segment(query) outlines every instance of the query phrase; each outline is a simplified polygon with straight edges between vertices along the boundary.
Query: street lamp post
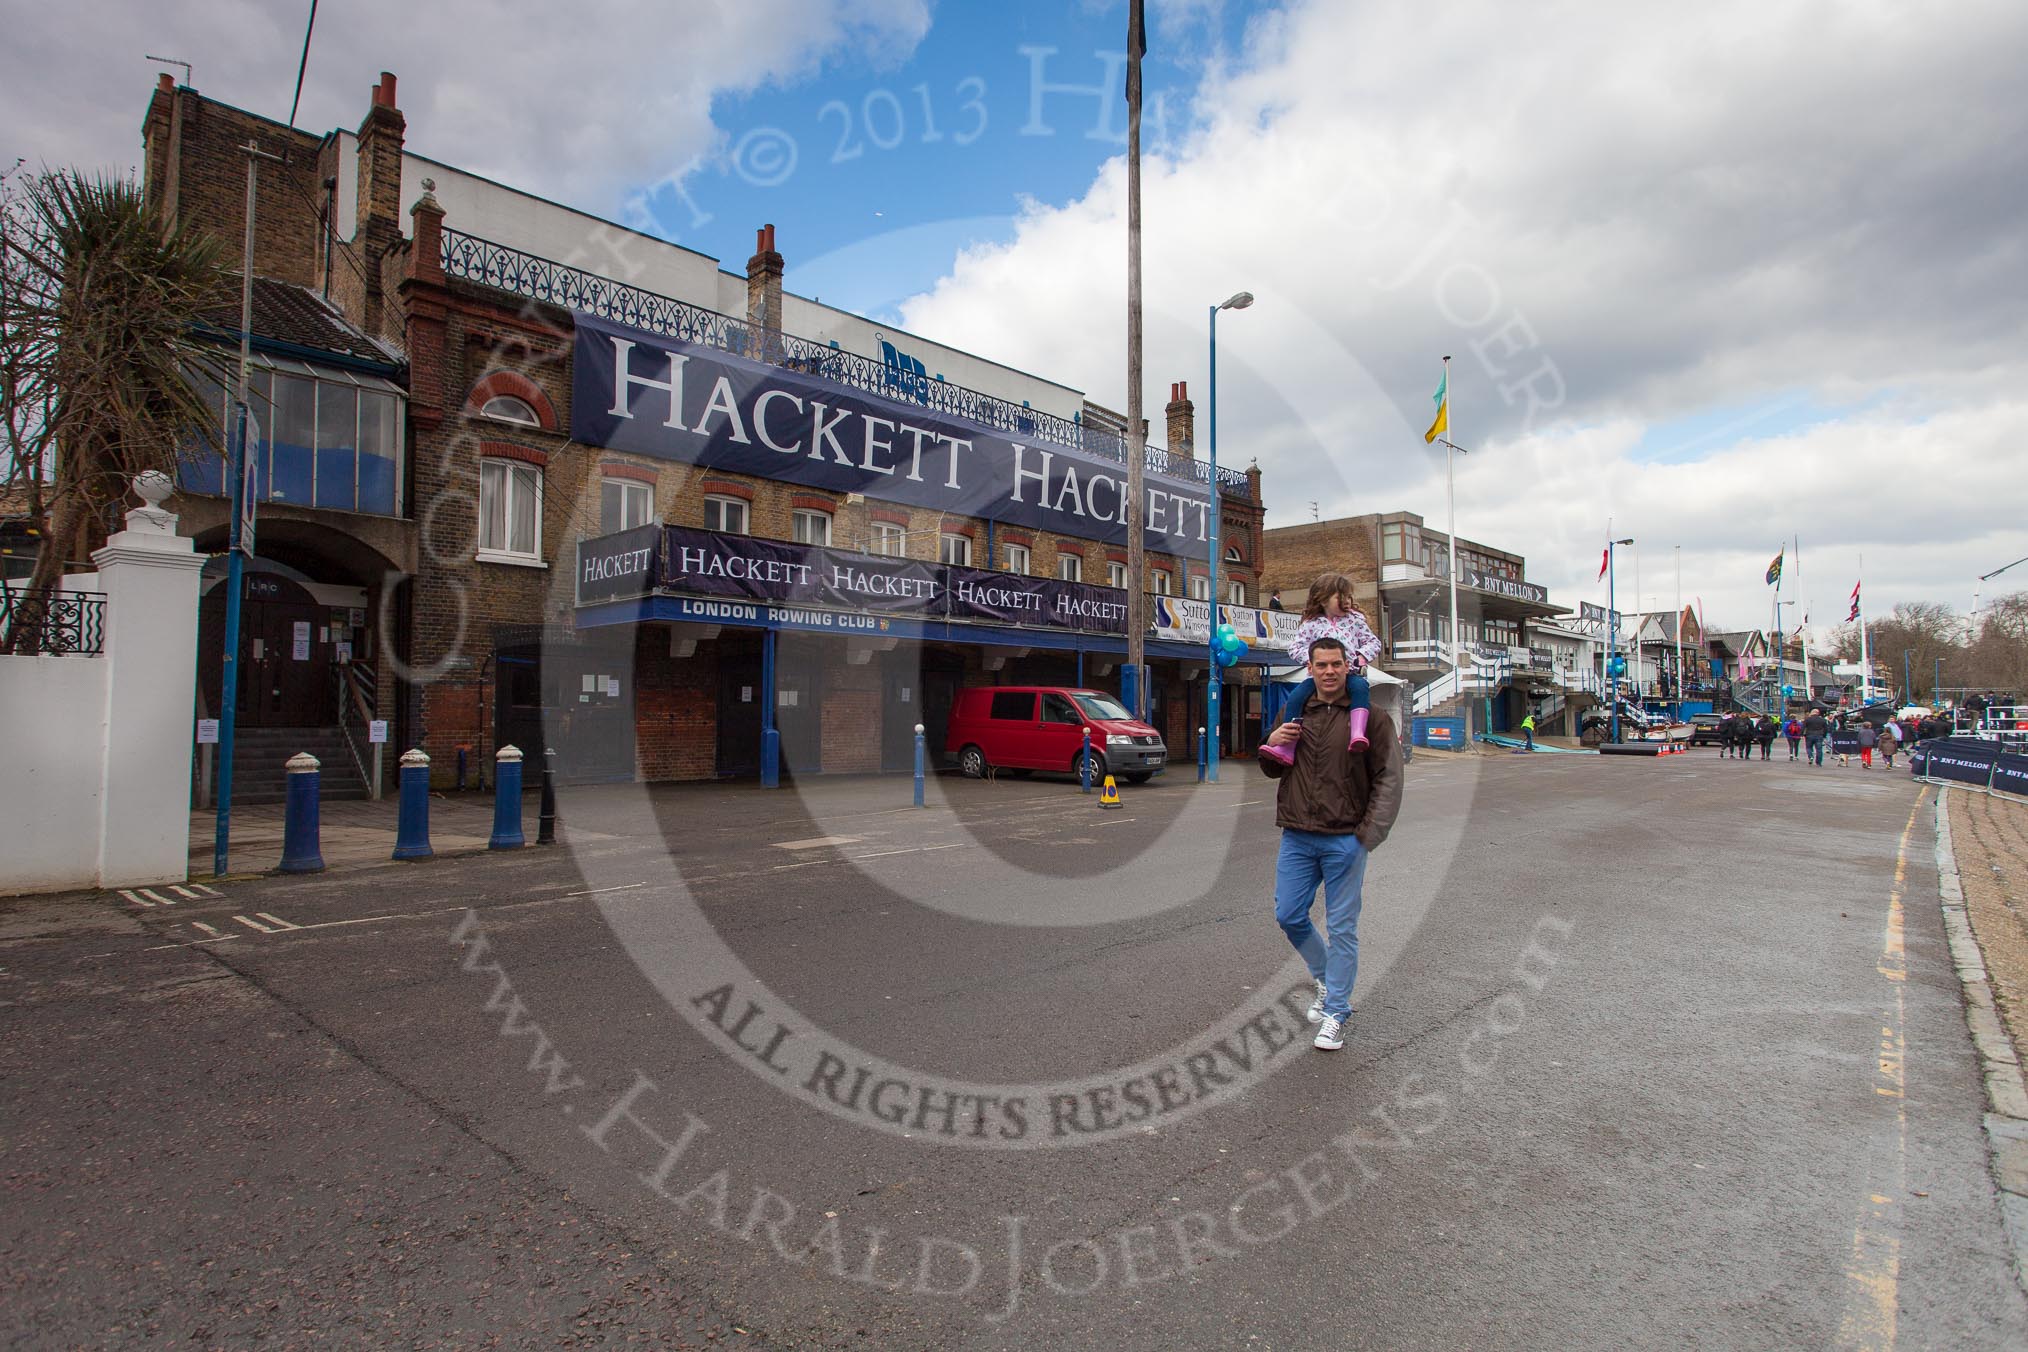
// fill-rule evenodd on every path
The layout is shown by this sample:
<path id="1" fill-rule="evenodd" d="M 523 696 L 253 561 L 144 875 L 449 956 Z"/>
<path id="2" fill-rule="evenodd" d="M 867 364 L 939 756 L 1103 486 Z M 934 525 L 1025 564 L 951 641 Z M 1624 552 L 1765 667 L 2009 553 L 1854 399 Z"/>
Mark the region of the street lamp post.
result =
<path id="1" fill-rule="evenodd" d="M 1616 546 L 1635 544 L 1632 537 L 1608 541 L 1608 559 L 1609 598 L 1607 618 L 1609 639 L 1608 670 L 1610 685 L 1609 736 L 1612 743 L 1618 744 L 1620 740 L 1619 721 L 1619 661 L 1617 651 L 1616 576 L 1614 566 Z"/>
<path id="2" fill-rule="evenodd" d="M 1912 649 L 1904 649 L 1904 672 L 1903 703 L 1913 703 L 1913 691 L 1910 660 L 1912 656 Z"/>
<path id="3" fill-rule="evenodd" d="M 1932 707 L 1941 707 L 1940 683 L 1941 679 L 1941 667 L 1942 659 L 1939 655 L 1935 660 L 1933 675 L 1932 700 Z"/>
<path id="4" fill-rule="evenodd" d="M 1220 523 L 1222 503 L 1217 471 L 1217 402 L 1216 321 L 1219 310 L 1249 308 L 1256 298 L 1249 292 L 1241 290 L 1219 304 L 1209 306 L 1209 451 L 1207 479 L 1209 490 L 1209 610 L 1207 644 L 1207 779 L 1217 783 L 1220 751 L 1222 674 L 1217 658 L 1217 638 L 1219 607 Z"/>

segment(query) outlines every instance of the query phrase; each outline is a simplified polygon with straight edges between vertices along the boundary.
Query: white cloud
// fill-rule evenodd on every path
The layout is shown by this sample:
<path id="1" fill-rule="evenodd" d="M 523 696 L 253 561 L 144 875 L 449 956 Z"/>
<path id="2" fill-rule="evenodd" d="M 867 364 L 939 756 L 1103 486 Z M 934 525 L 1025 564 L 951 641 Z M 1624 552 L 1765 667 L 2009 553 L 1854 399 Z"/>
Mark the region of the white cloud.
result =
<path id="1" fill-rule="evenodd" d="M 1198 127 L 1170 159 L 1144 163 L 1147 411 L 1157 422 L 1170 380 L 1190 379 L 1203 437 L 1206 306 L 1245 286 L 1261 303 L 1219 323 L 1223 460 L 1261 459 L 1273 522 L 1306 519 L 1311 499 L 1327 513 L 1407 508 L 1442 521 L 1442 464 L 1421 445 L 1442 354 L 1454 354 L 1457 437 L 1476 451 L 1460 468 L 1460 532 L 1520 551 L 1561 601 L 1584 599 L 1609 517 L 1663 561 L 1641 577 L 1648 596 L 1682 542 L 1687 592 L 1702 594 L 1714 623 L 1762 623 L 1761 573 L 1780 539 L 1799 531 L 1821 620 L 1864 544 L 1873 597 L 1968 602 L 1971 577 L 2028 549 L 2028 489 L 2016 468 L 2028 415 L 2012 400 L 2028 370 L 2028 259 L 2016 223 L 2028 215 L 2028 104 L 2013 95 L 2013 54 L 2028 46 L 2028 10 L 1997 1 L 1960 7 L 1949 22 L 1893 4 L 1618 6 L 1590 3 L 1342 6 L 1317 0 L 1256 18 L 1244 50 L 1197 91 Z M 1027 209 L 1011 242 L 964 253 L 937 287 L 902 306 L 906 326 L 1124 402 L 1124 165 L 1114 161 L 1079 201 Z M 1688 464 L 1648 465 L 1633 455 L 1648 429 L 1703 410 L 1781 401 L 1818 410 L 1816 425 L 1784 435 L 1718 439 Z"/>
<path id="2" fill-rule="evenodd" d="M 716 148 L 712 99 L 806 76 L 830 59 L 899 62 L 929 29 L 929 0 L 743 0 L 736 4 L 679 4 L 664 0 L 611 0 L 579 6 L 470 6 L 395 0 L 349 0 L 320 9 L 297 125 L 316 132 L 358 126 L 381 68 L 391 67 L 400 79 L 399 102 L 417 130 L 410 149 L 600 213 L 616 216 L 631 186 L 660 179 Z M 123 168 L 139 164 L 141 121 L 156 71 L 144 52 L 192 61 L 194 85 L 208 96 L 283 121 L 289 116 L 308 4 L 250 0 L 104 0 L 88 5 L 28 7 L 13 15 L 0 66 L 0 154 L 58 165 Z"/>

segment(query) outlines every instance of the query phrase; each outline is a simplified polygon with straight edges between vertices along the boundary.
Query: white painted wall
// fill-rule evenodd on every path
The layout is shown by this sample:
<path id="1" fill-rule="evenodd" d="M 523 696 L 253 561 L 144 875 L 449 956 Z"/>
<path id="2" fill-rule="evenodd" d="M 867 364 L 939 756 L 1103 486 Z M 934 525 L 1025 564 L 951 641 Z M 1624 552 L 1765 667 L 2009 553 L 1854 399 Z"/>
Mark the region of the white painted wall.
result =
<path id="1" fill-rule="evenodd" d="M 153 505 L 127 513 L 127 527 L 92 556 L 98 573 L 66 580 L 67 590 L 100 590 L 106 595 L 104 653 L 96 657 L 0 656 L 0 838 L 0 893 L 181 882 L 187 875 L 199 583 L 204 559 L 175 530 L 176 516 Z M 171 485 L 159 474 L 143 494 L 158 504 Z"/>
<path id="2" fill-rule="evenodd" d="M 102 820 L 101 765 L 95 752 L 105 744 L 108 666 L 101 657 L 0 656 L 0 765 L 7 768 L 0 776 L 0 893 L 51 891 L 92 886 L 97 877 L 99 825 Z"/>

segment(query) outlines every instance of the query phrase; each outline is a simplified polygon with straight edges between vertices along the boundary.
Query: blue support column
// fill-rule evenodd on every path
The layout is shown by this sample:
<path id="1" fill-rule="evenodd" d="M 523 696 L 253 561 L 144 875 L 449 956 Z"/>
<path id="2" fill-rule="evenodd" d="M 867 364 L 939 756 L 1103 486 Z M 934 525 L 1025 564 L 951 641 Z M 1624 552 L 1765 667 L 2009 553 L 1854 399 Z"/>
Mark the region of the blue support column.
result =
<path id="1" fill-rule="evenodd" d="M 1196 749 L 1196 765 L 1198 782 L 1206 782 L 1206 729 L 1201 724 L 1197 730 Z"/>
<path id="2" fill-rule="evenodd" d="M 421 749 L 412 749 L 400 757 L 398 835 L 391 857 L 396 860 L 428 858 L 433 856 L 429 835 L 429 781 L 430 759 Z"/>
<path id="3" fill-rule="evenodd" d="M 495 790 L 496 794 L 494 827 L 489 843 L 489 850 L 521 849 L 525 843 L 521 822 L 522 753 L 512 745 L 500 748 L 496 758 Z"/>
<path id="4" fill-rule="evenodd" d="M 920 808 L 925 806 L 926 748 L 925 728 L 923 724 L 917 723 L 914 730 L 914 765 L 913 806 Z"/>
<path id="5" fill-rule="evenodd" d="M 776 696 L 777 631 L 769 629 L 762 634 L 762 722 L 760 778 L 763 789 L 779 788 L 780 742 L 775 722 Z"/>
<path id="6" fill-rule="evenodd" d="M 299 753 L 287 762 L 287 788 L 285 812 L 285 830 L 280 871 L 287 873 L 320 872 L 325 866 L 321 856 L 319 812 L 320 762 L 308 753 Z"/>
<path id="7" fill-rule="evenodd" d="M 1091 786 L 1091 755 L 1090 729 L 1087 727 L 1082 730 L 1082 753 L 1079 759 L 1079 776 L 1082 793 L 1089 794 Z"/>

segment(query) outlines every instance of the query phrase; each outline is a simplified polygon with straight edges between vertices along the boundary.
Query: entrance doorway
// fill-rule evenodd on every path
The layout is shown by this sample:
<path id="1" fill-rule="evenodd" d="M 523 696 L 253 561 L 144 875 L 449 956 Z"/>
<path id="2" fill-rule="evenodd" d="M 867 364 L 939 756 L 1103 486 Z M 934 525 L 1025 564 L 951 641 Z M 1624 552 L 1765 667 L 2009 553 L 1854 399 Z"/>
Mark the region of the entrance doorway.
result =
<path id="1" fill-rule="evenodd" d="M 335 721 L 333 659 L 341 644 L 349 655 L 356 641 L 347 607 L 329 607 L 319 602 L 303 585 L 278 573 L 252 572 L 243 578 L 236 707 L 237 724 L 249 728 L 299 728 L 331 726 Z M 204 596 L 200 609 L 200 678 L 208 707 L 216 713 L 222 681 L 226 586 L 222 581 Z"/>

